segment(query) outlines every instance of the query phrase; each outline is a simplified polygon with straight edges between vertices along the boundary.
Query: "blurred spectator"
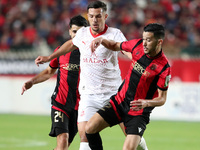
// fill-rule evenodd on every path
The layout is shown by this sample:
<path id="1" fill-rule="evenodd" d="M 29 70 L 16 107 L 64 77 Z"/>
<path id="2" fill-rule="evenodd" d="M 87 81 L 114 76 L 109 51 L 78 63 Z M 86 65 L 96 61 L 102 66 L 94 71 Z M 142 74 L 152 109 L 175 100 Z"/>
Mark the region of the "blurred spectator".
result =
<path id="1" fill-rule="evenodd" d="M 163 24 L 166 28 L 166 38 L 163 49 L 168 57 L 180 57 L 181 53 L 186 53 L 190 55 L 200 55 L 200 5 L 199 0 L 125 0 L 102 0 L 107 3 L 109 7 L 108 14 L 109 12 L 109 17 L 106 23 L 110 26 L 120 28 L 128 40 L 133 38 L 137 38 L 141 37 L 141 32 L 146 23 L 157 22 Z M 69 20 L 73 15 L 81 14 L 86 18 L 86 8 L 88 3 L 93 0 L 66 0 L 68 1 L 60 0 L 0 0 L 0 51 L 8 51 L 11 49 L 15 49 L 19 51 L 22 49 L 31 49 L 40 42 L 40 38 L 46 40 L 47 44 L 53 49 L 64 42 L 66 39 Z"/>

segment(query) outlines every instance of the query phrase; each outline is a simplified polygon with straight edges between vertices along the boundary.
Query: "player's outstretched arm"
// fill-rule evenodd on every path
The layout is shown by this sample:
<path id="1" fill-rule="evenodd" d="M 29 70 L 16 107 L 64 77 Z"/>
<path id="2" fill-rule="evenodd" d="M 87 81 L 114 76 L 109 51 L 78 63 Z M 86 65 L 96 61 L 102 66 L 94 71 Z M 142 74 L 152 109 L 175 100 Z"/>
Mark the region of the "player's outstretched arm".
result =
<path id="1" fill-rule="evenodd" d="M 112 40 L 108 40 L 101 37 L 94 39 L 91 44 L 91 49 L 93 53 L 100 44 L 101 44 L 108 49 L 115 51 L 120 51 L 121 49 L 120 50 L 120 45 L 121 43 L 120 42 L 116 42 Z"/>
<path id="2" fill-rule="evenodd" d="M 164 105 L 166 101 L 167 95 L 167 90 L 165 91 L 161 91 L 163 90 L 158 89 L 158 97 L 155 98 L 151 100 L 148 100 L 140 99 L 133 101 L 130 102 L 130 108 L 135 111 L 139 111 L 139 110 L 144 108 L 147 107 L 156 107 Z"/>
<path id="3" fill-rule="evenodd" d="M 47 80 L 53 76 L 57 69 L 52 69 L 52 68 L 48 66 L 45 70 L 44 70 L 28 81 L 23 84 L 22 89 L 21 95 L 23 95 L 24 92 L 29 89 L 35 84 L 43 82 Z"/>
<path id="4" fill-rule="evenodd" d="M 72 43 L 72 39 L 70 40 L 69 40 L 62 45 L 59 49 L 50 55 L 48 56 L 39 56 L 35 59 L 35 63 L 38 67 L 40 63 L 41 64 L 42 64 L 50 61 L 55 58 L 70 52 L 76 49 L 77 47 Z"/>

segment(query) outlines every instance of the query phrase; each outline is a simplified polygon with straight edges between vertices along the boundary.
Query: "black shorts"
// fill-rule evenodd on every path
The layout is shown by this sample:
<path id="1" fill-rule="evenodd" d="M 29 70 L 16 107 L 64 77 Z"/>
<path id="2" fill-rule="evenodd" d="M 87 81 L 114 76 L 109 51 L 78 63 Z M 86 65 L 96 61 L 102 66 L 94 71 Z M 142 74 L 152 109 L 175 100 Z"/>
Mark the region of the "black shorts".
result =
<path id="1" fill-rule="evenodd" d="M 105 106 L 96 113 L 99 113 L 110 126 L 113 126 L 118 124 L 122 122 L 124 123 L 126 134 L 132 134 L 142 136 L 146 128 L 146 126 L 149 122 L 149 117 L 144 115 L 134 116 L 129 115 L 123 112 L 118 106 L 115 106 L 113 107 L 110 102 L 109 104 Z"/>
<path id="2" fill-rule="evenodd" d="M 78 131 L 77 124 L 77 120 L 78 112 L 76 110 L 70 111 L 71 112 L 66 115 L 65 113 L 64 113 L 60 111 L 56 110 L 52 108 L 51 111 L 51 115 L 52 125 L 51 130 L 49 134 L 49 136 L 56 137 L 60 134 L 63 133 L 69 133 L 69 142 L 70 144 L 73 140 L 73 139 Z"/>

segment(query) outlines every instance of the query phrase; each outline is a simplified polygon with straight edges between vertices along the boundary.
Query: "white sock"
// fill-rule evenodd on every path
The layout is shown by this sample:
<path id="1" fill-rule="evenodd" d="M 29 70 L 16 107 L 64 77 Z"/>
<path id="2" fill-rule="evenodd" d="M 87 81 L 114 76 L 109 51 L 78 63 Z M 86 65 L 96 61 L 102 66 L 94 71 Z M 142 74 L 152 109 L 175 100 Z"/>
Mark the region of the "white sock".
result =
<path id="1" fill-rule="evenodd" d="M 81 141 L 79 150 L 91 150 L 89 146 L 89 143 L 87 142 L 82 142 Z"/>
<path id="2" fill-rule="evenodd" d="M 137 150 L 148 150 L 145 140 L 142 136 L 141 139 L 141 140 L 137 148 Z"/>

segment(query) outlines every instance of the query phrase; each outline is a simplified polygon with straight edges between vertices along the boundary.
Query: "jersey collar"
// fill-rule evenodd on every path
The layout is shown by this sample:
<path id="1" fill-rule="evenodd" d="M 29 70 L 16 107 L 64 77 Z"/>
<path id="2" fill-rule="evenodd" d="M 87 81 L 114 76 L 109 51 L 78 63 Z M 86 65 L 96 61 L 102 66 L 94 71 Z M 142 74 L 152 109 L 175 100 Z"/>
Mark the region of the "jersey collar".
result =
<path id="1" fill-rule="evenodd" d="M 156 56 L 152 57 L 146 54 L 147 57 L 151 59 L 155 59 L 161 56 L 162 56 L 163 52 L 162 53 L 162 48 L 161 50 Z"/>
<path id="2" fill-rule="evenodd" d="M 90 31 L 91 35 L 95 38 L 101 35 L 102 35 L 107 31 L 108 27 L 105 23 L 105 27 L 103 31 L 95 35 L 92 33 L 92 30 L 90 26 Z"/>

